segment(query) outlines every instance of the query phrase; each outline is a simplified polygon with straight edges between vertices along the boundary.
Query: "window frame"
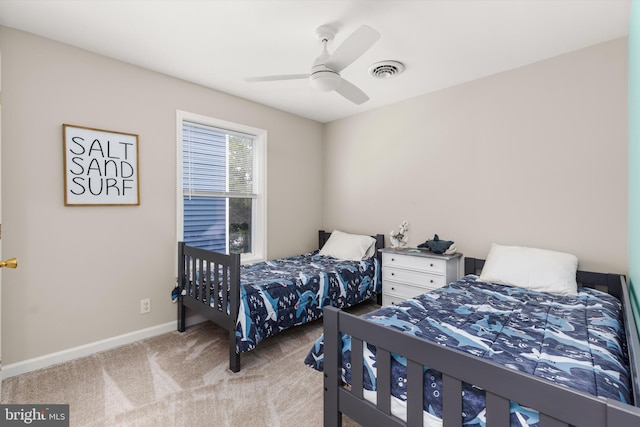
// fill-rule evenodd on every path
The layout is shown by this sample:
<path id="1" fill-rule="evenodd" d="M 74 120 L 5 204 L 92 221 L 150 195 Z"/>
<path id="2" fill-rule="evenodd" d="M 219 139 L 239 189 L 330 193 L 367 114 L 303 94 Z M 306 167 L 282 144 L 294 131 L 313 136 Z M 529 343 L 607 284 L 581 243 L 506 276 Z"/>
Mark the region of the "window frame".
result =
<path id="1" fill-rule="evenodd" d="M 176 231 L 177 241 L 184 241 L 184 224 L 183 153 L 183 122 L 187 121 L 239 133 L 255 136 L 254 151 L 254 189 L 256 196 L 253 200 L 251 237 L 252 245 L 252 252 L 241 254 L 241 263 L 248 263 L 266 260 L 267 222 L 267 192 L 266 172 L 267 158 L 267 134 L 266 130 L 180 110 L 176 110 L 176 153 L 177 161 L 176 166 L 177 170 L 176 179 L 176 203 L 177 207 L 176 218 Z"/>

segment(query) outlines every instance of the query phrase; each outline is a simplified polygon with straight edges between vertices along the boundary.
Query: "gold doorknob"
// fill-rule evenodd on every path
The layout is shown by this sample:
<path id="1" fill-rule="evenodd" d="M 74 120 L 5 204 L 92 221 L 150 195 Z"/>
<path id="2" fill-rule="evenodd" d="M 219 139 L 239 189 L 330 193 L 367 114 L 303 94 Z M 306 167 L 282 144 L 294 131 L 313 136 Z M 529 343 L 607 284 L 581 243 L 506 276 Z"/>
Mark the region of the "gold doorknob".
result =
<path id="1" fill-rule="evenodd" d="M 4 261 L 0 261 L 0 268 L 6 267 L 9 268 L 16 268 L 18 264 L 18 262 L 17 258 L 11 258 L 9 259 Z"/>

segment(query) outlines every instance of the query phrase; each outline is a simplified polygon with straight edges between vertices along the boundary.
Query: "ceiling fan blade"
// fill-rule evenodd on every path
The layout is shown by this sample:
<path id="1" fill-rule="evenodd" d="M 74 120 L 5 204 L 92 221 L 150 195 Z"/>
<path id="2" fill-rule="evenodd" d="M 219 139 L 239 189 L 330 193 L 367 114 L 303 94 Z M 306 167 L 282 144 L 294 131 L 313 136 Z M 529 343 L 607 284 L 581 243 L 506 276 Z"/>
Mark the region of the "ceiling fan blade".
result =
<path id="1" fill-rule="evenodd" d="M 248 77 L 244 78 L 245 81 L 250 82 L 257 82 L 272 81 L 287 80 L 302 79 L 309 78 L 311 74 L 294 74 L 290 75 L 278 75 L 270 76 L 252 77 Z"/>
<path id="2" fill-rule="evenodd" d="M 355 31 L 335 50 L 326 63 L 327 66 L 338 72 L 339 72 L 356 60 L 370 48 L 371 48 L 380 37 L 380 33 L 367 25 L 363 25 Z"/>
<path id="3" fill-rule="evenodd" d="M 369 100 L 369 98 L 364 92 L 354 85 L 348 81 L 343 78 L 339 87 L 335 91 L 350 101 L 358 105 L 359 105 Z"/>

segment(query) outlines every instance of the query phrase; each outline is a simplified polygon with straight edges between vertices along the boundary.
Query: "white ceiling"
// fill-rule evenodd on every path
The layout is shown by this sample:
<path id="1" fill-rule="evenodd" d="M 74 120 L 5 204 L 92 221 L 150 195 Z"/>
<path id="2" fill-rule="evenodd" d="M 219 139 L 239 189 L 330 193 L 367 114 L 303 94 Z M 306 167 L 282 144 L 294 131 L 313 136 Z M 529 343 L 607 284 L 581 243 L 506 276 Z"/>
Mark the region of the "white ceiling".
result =
<path id="1" fill-rule="evenodd" d="M 627 35 L 632 0 L 373 0 L 369 1 L 307 0 L 288 1 L 202 0 L 159 1 L 155 0 L 0 0 L 0 24 L 30 32 L 107 56 L 322 122 L 327 122 L 541 60 L 581 48 Z M 315 33 L 316 28 L 328 23 L 339 31 L 329 49 L 330 53 L 359 26 L 367 24 L 381 33 L 381 40 L 340 74 L 369 95 L 370 100 L 359 106 L 351 103 L 334 92 L 319 92 L 310 87 L 307 80 L 249 83 L 243 77 L 279 74 L 308 74 L 312 62 L 321 52 Z M 370 65 L 381 60 L 396 60 L 405 64 L 406 70 L 392 80 L 375 79 L 366 73 Z"/>

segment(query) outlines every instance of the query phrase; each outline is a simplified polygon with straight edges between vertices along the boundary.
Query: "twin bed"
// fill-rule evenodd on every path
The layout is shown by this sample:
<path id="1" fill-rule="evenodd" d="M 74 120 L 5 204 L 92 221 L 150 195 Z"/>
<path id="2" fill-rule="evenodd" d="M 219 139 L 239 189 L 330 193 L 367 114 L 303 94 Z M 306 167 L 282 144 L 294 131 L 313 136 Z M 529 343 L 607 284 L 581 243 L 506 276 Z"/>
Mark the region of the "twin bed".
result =
<path id="1" fill-rule="evenodd" d="M 240 371 L 240 354 L 252 350 L 264 339 L 288 328 L 320 318 L 326 305 L 342 308 L 349 307 L 373 297 L 379 298 L 381 290 L 381 265 L 378 249 L 384 247 L 384 235 L 371 236 L 354 235 L 337 231 L 330 234 L 321 229 L 318 234 L 319 250 L 291 257 L 241 266 L 239 254 L 223 254 L 188 246 L 182 242 L 178 244 L 178 331 L 183 332 L 186 327 L 186 308 L 190 309 L 227 330 L 229 334 L 229 367 L 234 372 Z"/>
<path id="2" fill-rule="evenodd" d="M 625 278 L 620 275 L 583 272 L 564 268 L 559 273 L 575 277 L 575 289 L 558 288 L 557 281 L 541 289 L 515 287 L 498 277 L 491 277 L 499 263 L 491 262 L 486 275 L 481 270 L 484 260 L 465 258 L 465 277 L 443 288 L 358 317 L 327 307 L 324 316 L 324 334 L 313 346 L 304 363 L 324 372 L 324 427 L 341 425 L 343 413 L 364 426 L 552 426 L 623 427 L 640 425 L 640 408 L 636 407 L 640 396 L 638 334 L 632 315 Z M 540 278 L 534 261 L 530 271 L 516 273 L 517 279 L 532 283 Z M 518 257 L 503 257 L 502 266 L 513 276 Z M 522 259 L 525 270 L 532 257 L 527 254 Z M 497 261 L 492 248 L 486 261 Z"/>

